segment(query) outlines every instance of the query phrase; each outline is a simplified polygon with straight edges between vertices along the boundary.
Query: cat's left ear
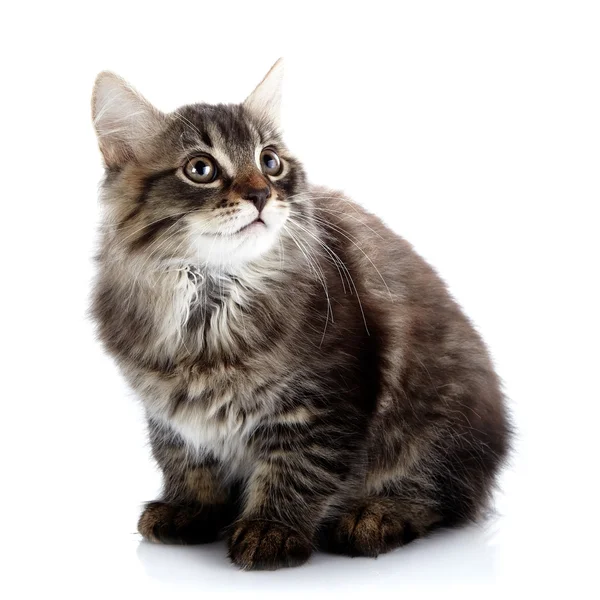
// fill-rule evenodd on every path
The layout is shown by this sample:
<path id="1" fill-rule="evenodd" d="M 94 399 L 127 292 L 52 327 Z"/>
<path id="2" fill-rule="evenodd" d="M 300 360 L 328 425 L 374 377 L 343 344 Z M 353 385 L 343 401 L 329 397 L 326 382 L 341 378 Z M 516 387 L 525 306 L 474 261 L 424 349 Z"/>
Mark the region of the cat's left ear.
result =
<path id="1" fill-rule="evenodd" d="M 261 82 L 246 99 L 243 104 L 246 109 L 261 121 L 266 120 L 279 128 L 280 122 L 281 92 L 283 76 L 283 60 L 281 57 L 273 66 Z"/>

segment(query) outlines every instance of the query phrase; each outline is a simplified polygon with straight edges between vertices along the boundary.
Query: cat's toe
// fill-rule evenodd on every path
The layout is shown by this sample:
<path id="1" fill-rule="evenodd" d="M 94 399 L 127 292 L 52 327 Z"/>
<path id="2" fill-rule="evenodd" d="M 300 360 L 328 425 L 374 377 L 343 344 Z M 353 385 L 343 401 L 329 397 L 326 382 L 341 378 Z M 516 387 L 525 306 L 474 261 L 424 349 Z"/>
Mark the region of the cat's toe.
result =
<path id="1" fill-rule="evenodd" d="M 259 520 L 241 520 L 234 526 L 229 542 L 229 557 L 233 563 L 245 570 L 272 570 L 284 567 L 298 566 L 306 562 L 310 556 L 312 549 L 310 541 L 295 530 L 282 524 Z"/>
<path id="2" fill-rule="evenodd" d="M 177 505 L 156 501 L 147 504 L 138 522 L 138 531 L 146 539 L 153 542 L 169 544 L 200 544 L 213 542 L 217 539 L 221 530 L 225 525 L 226 506 L 197 504 L 189 505 Z"/>

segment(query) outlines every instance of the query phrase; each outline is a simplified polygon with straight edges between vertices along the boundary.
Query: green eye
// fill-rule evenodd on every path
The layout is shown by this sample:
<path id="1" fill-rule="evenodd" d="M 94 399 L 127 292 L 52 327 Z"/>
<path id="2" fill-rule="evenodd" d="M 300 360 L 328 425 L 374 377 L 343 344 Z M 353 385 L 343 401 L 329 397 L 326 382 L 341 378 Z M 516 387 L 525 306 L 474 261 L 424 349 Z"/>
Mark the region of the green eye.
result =
<path id="1" fill-rule="evenodd" d="M 267 148 L 261 152 L 260 160 L 262 172 L 266 174 L 272 176 L 276 176 L 280 174 L 283 166 L 279 157 L 277 153 L 273 149 Z"/>
<path id="2" fill-rule="evenodd" d="M 196 183 L 211 183 L 216 179 L 218 172 L 215 162 L 209 156 L 200 156 L 192 159 L 185 165 L 184 170 L 185 175 L 192 181 Z"/>

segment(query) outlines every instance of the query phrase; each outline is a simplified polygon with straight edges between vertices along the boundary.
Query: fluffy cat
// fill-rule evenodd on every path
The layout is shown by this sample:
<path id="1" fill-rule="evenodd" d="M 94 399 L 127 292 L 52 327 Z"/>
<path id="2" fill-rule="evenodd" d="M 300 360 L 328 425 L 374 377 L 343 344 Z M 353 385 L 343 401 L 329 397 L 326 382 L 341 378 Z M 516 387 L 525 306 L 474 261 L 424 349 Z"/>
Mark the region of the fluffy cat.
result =
<path id="1" fill-rule="evenodd" d="M 279 61 L 242 105 L 191 105 L 163 115 L 116 75 L 104 71 L 97 77 L 93 97 L 93 117 L 106 170 L 101 193 L 104 215 L 92 309 L 100 339 L 144 404 L 154 456 L 164 475 L 161 499 L 147 504 L 137 526 L 143 537 L 154 542 L 190 544 L 210 542 L 226 534 L 230 560 L 243 569 L 271 569 L 305 563 L 314 548 L 350 555 L 376 556 L 441 527 L 457 526 L 482 516 L 508 448 L 509 428 L 503 396 L 485 345 L 432 268 L 376 217 L 340 194 L 309 184 L 302 166 L 283 143 L 278 123 L 282 67 Z"/>

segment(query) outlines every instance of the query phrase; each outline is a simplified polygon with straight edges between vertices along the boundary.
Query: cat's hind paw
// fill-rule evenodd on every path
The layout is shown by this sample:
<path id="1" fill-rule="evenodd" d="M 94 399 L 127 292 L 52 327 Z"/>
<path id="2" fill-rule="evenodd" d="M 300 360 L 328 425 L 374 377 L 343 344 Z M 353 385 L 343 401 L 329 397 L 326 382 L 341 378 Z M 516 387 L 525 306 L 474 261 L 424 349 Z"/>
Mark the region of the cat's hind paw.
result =
<path id="1" fill-rule="evenodd" d="M 406 544 L 422 536 L 438 519 L 437 515 L 433 512 L 423 508 L 407 506 L 399 502 L 395 506 L 392 500 L 374 500 L 355 507 L 342 515 L 337 522 L 330 526 L 325 534 L 324 549 L 333 553 L 354 556 L 376 557 L 393 549 Z"/>

